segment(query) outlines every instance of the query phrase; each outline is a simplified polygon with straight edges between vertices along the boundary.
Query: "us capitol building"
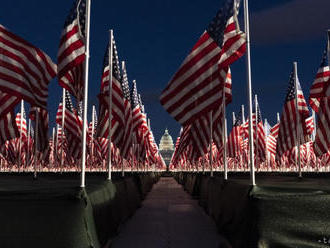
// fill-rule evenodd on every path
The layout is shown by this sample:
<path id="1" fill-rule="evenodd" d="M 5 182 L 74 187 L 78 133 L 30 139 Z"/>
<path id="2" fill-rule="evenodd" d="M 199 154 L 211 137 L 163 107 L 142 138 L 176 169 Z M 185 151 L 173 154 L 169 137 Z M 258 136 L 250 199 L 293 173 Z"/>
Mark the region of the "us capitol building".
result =
<path id="1" fill-rule="evenodd" d="M 159 147 L 159 151 L 163 158 L 168 170 L 169 165 L 174 151 L 174 147 L 173 140 L 167 129 L 165 129 L 165 132 L 163 136 L 161 137 Z"/>

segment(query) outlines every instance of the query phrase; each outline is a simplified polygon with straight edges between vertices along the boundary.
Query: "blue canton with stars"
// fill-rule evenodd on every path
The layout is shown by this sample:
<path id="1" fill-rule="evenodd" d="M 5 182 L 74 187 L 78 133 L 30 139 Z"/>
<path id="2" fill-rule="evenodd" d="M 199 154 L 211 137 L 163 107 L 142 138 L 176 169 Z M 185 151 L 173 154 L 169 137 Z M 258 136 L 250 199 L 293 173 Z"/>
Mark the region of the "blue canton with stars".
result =
<path id="1" fill-rule="evenodd" d="M 66 109 L 71 112 L 73 112 L 73 106 L 70 94 L 66 89 L 65 94 L 65 109 Z"/>
<path id="2" fill-rule="evenodd" d="M 287 91 L 287 94 L 285 100 L 285 102 L 288 102 L 294 99 L 295 99 L 296 95 L 295 85 L 294 74 L 293 69 L 290 75 L 289 84 Z M 297 79 L 297 86 L 298 90 L 301 90 L 301 87 L 299 82 Z"/>
<path id="3" fill-rule="evenodd" d="M 136 82 L 134 80 L 133 82 L 131 94 L 131 101 L 132 109 L 133 109 L 137 106 L 139 105 L 139 101 L 138 97 L 137 90 Z"/>
<path id="4" fill-rule="evenodd" d="M 115 43 L 115 41 L 113 41 L 113 58 L 112 62 L 113 70 L 113 76 L 119 81 L 121 81 L 121 76 L 119 62 L 118 54 L 117 49 Z M 106 48 L 103 63 L 103 69 L 102 74 L 107 66 L 109 66 L 109 50 L 110 44 L 109 42 Z"/>
<path id="5" fill-rule="evenodd" d="M 227 0 L 222 8 L 218 11 L 216 15 L 211 22 L 208 27 L 207 30 L 208 33 L 218 45 L 221 48 L 223 44 L 224 34 L 224 30 L 225 32 L 227 22 L 231 16 L 232 17 L 234 14 L 234 4 L 238 3 L 238 1 L 232 0 Z"/>
<path id="6" fill-rule="evenodd" d="M 74 20 L 78 18 L 79 28 L 82 36 L 85 38 L 85 33 L 86 9 L 86 0 L 76 0 L 71 10 L 70 9 L 70 13 L 67 18 L 64 25 L 64 28 L 73 23 Z"/>
<path id="7" fill-rule="evenodd" d="M 322 58 L 320 67 L 325 67 L 329 65 L 328 62 L 328 44 L 326 48 L 324 51 Z"/>
<path id="8" fill-rule="evenodd" d="M 237 115 L 235 122 L 234 123 L 234 127 L 242 125 L 242 111 L 241 109 L 238 113 L 238 117 Z"/>
<path id="9" fill-rule="evenodd" d="M 121 68 L 123 69 L 122 72 L 122 81 L 121 79 L 122 84 L 121 87 L 122 85 L 123 94 L 125 98 L 129 101 L 130 101 L 130 93 L 127 74 L 126 69 L 127 68 Z"/>

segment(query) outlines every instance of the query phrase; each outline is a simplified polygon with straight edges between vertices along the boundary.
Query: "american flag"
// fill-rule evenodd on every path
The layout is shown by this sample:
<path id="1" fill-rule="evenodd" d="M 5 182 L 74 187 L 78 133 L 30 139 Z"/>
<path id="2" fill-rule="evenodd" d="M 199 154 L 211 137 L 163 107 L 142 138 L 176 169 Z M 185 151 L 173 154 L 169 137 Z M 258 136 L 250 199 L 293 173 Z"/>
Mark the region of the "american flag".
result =
<path id="1" fill-rule="evenodd" d="M 260 161 L 264 161 L 266 158 L 266 139 L 264 127 L 261 116 L 261 114 L 258 102 L 256 100 L 257 109 L 257 113 L 254 112 L 252 115 L 253 127 L 253 132 L 254 142 L 255 152 Z"/>
<path id="2" fill-rule="evenodd" d="M 220 93 L 221 104 L 217 108 L 207 114 L 195 119 L 191 124 L 191 133 L 192 143 L 196 152 L 194 155 L 198 157 L 202 156 L 208 151 L 211 138 L 210 126 L 211 122 L 211 114 L 212 116 L 212 139 L 216 146 L 219 151 L 223 144 L 223 140 L 224 112 L 224 106 L 231 101 L 232 97 L 232 93 L 231 89 L 232 83 L 231 76 L 231 72 L 228 66 L 226 71 L 221 71 L 220 77 L 223 82 Z"/>
<path id="3" fill-rule="evenodd" d="M 300 138 L 301 144 L 308 141 L 305 136 L 307 135 L 307 129 L 305 120 L 309 117 L 309 111 L 298 79 L 298 77 L 296 81 L 297 87 L 297 92 L 298 106 L 296 106 L 295 97 L 296 99 L 296 91 L 294 75 L 293 70 L 290 76 L 289 84 L 280 121 L 279 131 L 277 141 L 277 145 L 276 152 L 277 158 L 281 157 L 286 151 L 290 150 L 297 145 L 297 130 L 299 127 L 300 133 Z M 299 122 L 298 124 L 297 115 L 299 116 Z"/>
<path id="4" fill-rule="evenodd" d="M 77 158 L 81 152 L 81 140 L 83 121 L 74 108 L 71 99 L 70 94 L 67 90 L 65 96 L 65 116 L 64 127 L 61 127 L 65 130 L 68 143 L 69 153 L 72 157 Z M 61 101 L 59 105 L 58 111 L 56 117 L 56 122 L 57 124 L 62 125 L 63 106 Z"/>
<path id="5" fill-rule="evenodd" d="M 27 126 L 26 117 L 24 109 L 23 110 L 23 117 L 20 112 L 16 114 L 16 123 L 21 137 L 25 140 L 27 137 Z"/>
<path id="6" fill-rule="evenodd" d="M 0 144 L 3 145 L 8 140 L 15 139 L 13 138 L 19 137 L 19 131 L 16 124 L 15 117 L 14 113 L 11 111 L 4 115 L 0 118 Z"/>
<path id="7" fill-rule="evenodd" d="M 234 0 L 227 0 L 222 9 L 220 9 L 216 16 L 211 22 L 206 30 L 201 36 L 193 48 L 160 96 L 160 100 L 162 105 L 170 114 L 174 118 L 182 125 L 190 123 L 203 113 L 207 113 L 221 104 L 220 93 L 223 83 L 219 78 L 222 70 L 227 70 L 227 67 L 244 54 L 245 50 L 245 34 L 239 30 L 237 23 L 235 21 L 238 11 L 238 1 Z"/>
<path id="8" fill-rule="evenodd" d="M 35 121 L 35 127 L 38 127 L 34 129 L 35 135 L 35 143 L 37 143 L 37 147 L 35 148 L 39 150 L 39 151 L 44 152 L 47 148 L 49 144 L 48 137 L 48 128 L 49 120 L 48 111 L 39 107 L 33 106 L 30 109 L 30 111 L 29 116 L 31 120 Z"/>
<path id="9" fill-rule="evenodd" d="M 315 112 L 318 112 L 318 110 L 320 103 L 320 98 L 325 97 L 330 97 L 330 92 L 329 88 L 330 82 L 330 70 L 328 60 L 328 58 L 330 50 L 330 31 L 328 31 L 328 40 L 327 45 L 322 57 L 321 64 L 318 70 L 314 81 L 310 89 L 309 103 Z"/>
<path id="10" fill-rule="evenodd" d="M 330 113 L 330 97 L 321 97 L 319 101 L 319 106 L 317 114 L 318 119 L 317 126 L 316 134 L 314 144 L 314 151 L 316 155 L 318 157 L 328 152 L 328 151 L 330 147 L 330 135 L 329 131 L 330 127 L 330 123 L 329 119 Z"/>
<path id="11" fill-rule="evenodd" d="M 6 114 L 9 110 L 13 110 L 14 106 L 22 99 L 30 103 L 32 105 L 47 109 L 48 89 L 48 85 L 50 81 L 56 74 L 56 66 L 49 57 L 49 56 L 40 49 L 36 47 L 9 31 L 0 24 L 0 89 L 2 92 L 10 95 L 3 106 L 1 103 L 0 114 Z"/>
<path id="12" fill-rule="evenodd" d="M 100 111 L 99 115 L 101 119 L 98 132 L 98 136 L 101 137 L 108 138 L 109 134 L 109 113 L 107 113 L 109 108 L 109 83 L 110 79 L 109 62 L 109 53 L 110 43 L 111 43 L 113 47 L 112 68 L 111 72 L 112 74 L 112 87 L 111 91 L 112 95 L 112 107 L 111 105 L 112 113 L 111 111 L 112 117 L 111 123 L 112 133 L 112 141 L 119 148 L 123 147 L 124 136 L 124 129 L 120 128 L 125 126 L 125 109 L 124 98 L 121 83 L 121 77 L 119 61 L 116 45 L 114 39 L 113 41 L 108 43 L 105 53 L 104 57 L 101 84 L 101 88 L 99 97 L 100 101 Z M 101 127 L 101 123 L 104 124 Z"/>
<path id="13" fill-rule="evenodd" d="M 70 12 L 65 21 L 61 36 L 59 48 L 57 57 L 58 67 L 58 74 L 59 82 L 60 86 L 67 90 L 80 101 L 83 97 L 83 92 L 84 88 L 83 77 L 85 54 L 86 49 L 85 45 L 86 33 L 85 35 L 86 12 L 86 0 L 76 0 Z"/>
<path id="14" fill-rule="evenodd" d="M 323 154 L 327 153 L 330 147 L 330 135 L 328 130 L 330 129 L 330 122 L 329 118 L 330 114 L 330 93 L 329 89 L 330 81 L 330 71 L 329 67 L 328 58 L 330 50 L 330 33 L 328 30 L 328 39 L 327 46 L 323 54 L 321 65 L 318 70 L 316 77 L 310 89 L 310 96 L 309 101 L 311 106 L 316 113 L 318 121 L 317 126 L 316 135 L 314 143 L 314 149 L 316 156 L 320 156 Z"/>
<path id="15" fill-rule="evenodd" d="M 148 137 L 149 130 L 147 124 L 146 115 L 144 114 L 142 102 L 137 92 L 137 87 L 136 82 L 134 79 L 133 81 L 131 96 L 132 111 L 133 131 L 137 144 L 139 152 L 137 155 L 138 159 L 143 161 L 145 159 L 145 155 L 147 151 L 147 142 L 146 138 Z"/>
<path id="16" fill-rule="evenodd" d="M 241 112 L 239 112 L 237 119 L 236 119 L 231 132 L 228 137 L 228 156 L 234 158 L 240 155 L 241 153 L 242 143 L 243 141 L 241 135 L 241 124 L 242 126 Z"/>
<path id="17" fill-rule="evenodd" d="M 123 93 L 124 100 L 125 116 L 125 128 L 123 144 L 121 148 L 121 153 L 122 157 L 128 159 L 130 149 L 132 145 L 132 130 L 133 128 L 132 111 L 129 86 L 127 73 L 125 64 L 123 61 L 122 66 L 122 74 L 121 85 Z"/>

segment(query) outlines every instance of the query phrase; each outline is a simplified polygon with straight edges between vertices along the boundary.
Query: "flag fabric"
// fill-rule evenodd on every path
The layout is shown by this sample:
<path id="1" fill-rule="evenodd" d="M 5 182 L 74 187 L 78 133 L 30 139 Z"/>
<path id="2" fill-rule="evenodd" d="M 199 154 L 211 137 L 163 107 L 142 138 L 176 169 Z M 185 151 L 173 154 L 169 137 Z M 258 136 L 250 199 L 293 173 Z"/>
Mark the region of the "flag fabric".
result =
<path id="1" fill-rule="evenodd" d="M 23 116 L 22 118 L 21 113 L 17 113 L 16 116 L 16 124 L 19 131 L 20 135 L 23 139 L 26 139 L 27 137 L 27 125 L 26 120 L 25 111 L 23 112 Z M 21 124 L 22 121 L 22 126 Z"/>
<path id="2" fill-rule="evenodd" d="M 32 106 L 30 110 L 30 112 L 29 116 L 31 120 L 35 121 L 35 127 L 38 127 L 34 129 L 35 135 L 35 142 L 37 142 L 37 146 L 36 149 L 41 152 L 43 152 L 47 149 L 49 144 L 48 137 L 48 128 L 49 120 L 48 111 L 42 108 L 34 106 Z"/>
<path id="3" fill-rule="evenodd" d="M 11 140 L 17 138 L 15 137 L 19 137 L 19 131 L 17 127 L 15 118 L 13 117 L 15 116 L 13 112 L 8 112 L 8 113 L 0 118 L 0 144 L 3 145 L 4 145 L 7 140 Z"/>
<path id="4" fill-rule="evenodd" d="M 124 104 L 125 128 L 123 140 L 123 144 L 121 148 L 121 153 L 122 157 L 128 159 L 129 155 L 129 151 L 131 147 L 132 143 L 132 130 L 133 128 L 132 111 L 129 86 L 127 73 L 126 68 L 125 66 L 122 67 L 122 71 L 121 88 L 122 88 Z"/>
<path id="5" fill-rule="evenodd" d="M 314 149 L 315 155 L 319 157 L 328 152 L 330 145 L 330 118 L 329 120 L 330 112 L 330 91 L 329 87 L 330 83 L 330 73 L 328 61 L 328 58 L 330 50 L 330 33 L 328 30 L 328 40 L 327 47 L 323 54 L 322 60 L 315 79 L 310 89 L 310 96 L 309 101 L 311 106 L 316 113 L 317 117 L 317 126 L 315 140 L 313 145 Z"/>
<path id="6" fill-rule="evenodd" d="M 98 133 L 99 137 L 108 138 L 109 134 L 109 113 L 107 113 L 109 108 L 109 96 L 110 92 L 109 89 L 110 73 L 112 73 L 112 85 L 111 94 L 112 92 L 111 120 L 112 134 L 111 141 L 119 148 L 123 147 L 124 133 L 124 129 L 119 127 L 125 127 L 125 109 L 124 98 L 121 83 L 122 76 L 121 78 L 118 54 L 115 42 L 114 40 L 112 41 L 113 47 L 112 70 L 109 70 L 109 55 L 110 41 L 108 44 L 105 53 L 104 57 L 101 84 L 101 88 L 99 96 L 100 104 L 100 111 L 99 115 L 101 120 L 100 121 L 103 125 L 99 127 Z"/>
<path id="7" fill-rule="evenodd" d="M 74 108 L 71 99 L 70 94 L 67 90 L 65 96 L 65 116 L 64 127 L 61 127 L 65 130 L 66 134 L 67 141 L 69 145 L 68 146 L 68 153 L 74 158 L 78 158 L 81 153 L 81 138 L 82 132 L 83 122 L 81 118 L 78 114 L 76 109 Z M 61 101 L 58 110 L 56 117 L 56 122 L 57 124 L 62 125 L 63 106 Z"/>
<path id="8" fill-rule="evenodd" d="M 321 97 L 319 101 L 319 105 L 317 115 L 317 120 L 318 118 L 316 133 L 314 144 L 314 151 L 316 155 L 318 157 L 328 152 L 328 151 L 330 147 L 330 122 L 329 118 L 330 114 L 330 97 Z"/>
<path id="9" fill-rule="evenodd" d="M 0 107 L 0 115 L 8 113 L 9 110 L 13 110 L 13 107 L 22 99 L 28 102 L 32 105 L 47 109 L 48 85 L 51 79 L 55 77 L 57 68 L 48 55 L 38 48 L 6 29 L 4 26 L 0 25 L 0 90 L 5 94 L 7 94 L 8 101 Z"/>
<path id="10" fill-rule="evenodd" d="M 244 54 L 245 50 L 245 34 L 241 32 L 235 20 L 238 12 L 238 2 L 234 0 L 227 0 L 224 6 L 219 11 L 206 30 L 201 36 L 167 86 L 163 91 L 160 97 L 160 102 L 169 114 L 182 125 L 190 123 L 202 114 L 206 113 L 215 108 L 222 102 L 219 96 L 220 90 L 224 82 L 219 78 L 222 70 L 226 71 L 228 66 Z"/>
<path id="11" fill-rule="evenodd" d="M 261 116 L 261 114 L 258 102 L 256 102 L 257 106 L 257 113 L 255 112 L 252 114 L 253 130 L 254 145 L 256 157 L 260 159 L 260 161 L 265 161 L 266 157 L 266 139 L 264 127 Z"/>
<path id="12" fill-rule="evenodd" d="M 320 105 L 320 98 L 325 97 L 330 97 L 330 70 L 328 60 L 328 58 L 330 50 L 330 32 L 329 30 L 327 34 L 328 36 L 328 42 L 325 50 L 322 57 L 321 64 L 318 70 L 315 78 L 310 90 L 309 102 L 314 111 L 317 112 Z"/>
<path id="13" fill-rule="evenodd" d="M 241 117 L 241 112 L 239 112 L 237 119 L 236 119 L 231 132 L 230 133 L 228 137 L 228 156 L 234 158 L 240 155 L 241 153 L 242 144 L 241 129 L 242 122 Z"/>
<path id="14" fill-rule="evenodd" d="M 296 90 L 295 83 L 294 75 L 293 70 L 290 76 L 289 84 L 280 120 L 279 133 L 278 133 L 276 153 L 278 158 L 282 156 L 286 151 L 290 150 L 297 145 L 297 129 L 299 129 L 300 136 L 299 138 L 302 144 L 308 141 L 306 137 L 307 133 L 306 120 L 309 116 L 309 111 L 298 79 L 298 77 L 296 81 L 297 86 L 297 90 Z M 298 106 L 296 106 L 295 97 L 296 99 L 296 92 L 297 91 Z M 297 115 L 299 119 L 297 121 Z"/>
<path id="15" fill-rule="evenodd" d="M 85 47 L 86 39 L 85 29 L 86 17 L 86 0 L 76 0 L 70 12 L 65 21 L 63 29 L 61 35 L 59 48 L 57 56 L 58 68 L 58 73 L 59 85 L 67 90 L 79 101 L 83 100 L 84 84 L 83 76 L 85 56 L 86 46 Z"/>

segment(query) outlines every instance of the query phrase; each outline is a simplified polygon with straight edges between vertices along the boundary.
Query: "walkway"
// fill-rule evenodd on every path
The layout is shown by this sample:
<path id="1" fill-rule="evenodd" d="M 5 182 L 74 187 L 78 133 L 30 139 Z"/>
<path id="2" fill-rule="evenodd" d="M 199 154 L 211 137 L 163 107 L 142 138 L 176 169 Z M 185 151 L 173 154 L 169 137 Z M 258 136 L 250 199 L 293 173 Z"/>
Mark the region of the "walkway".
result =
<path id="1" fill-rule="evenodd" d="M 216 227 L 212 220 L 206 215 L 196 201 L 191 198 L 173 178 L 161 178 L 148 195 L 142 206 L 122 229 L 119 235 L 114 241 L 111 247 L 116 248 L 183 248 L 207 247 L 209 248 L 216 247 L 227 247 L 221 244 L 221 237 L 217 233 Z"/>

